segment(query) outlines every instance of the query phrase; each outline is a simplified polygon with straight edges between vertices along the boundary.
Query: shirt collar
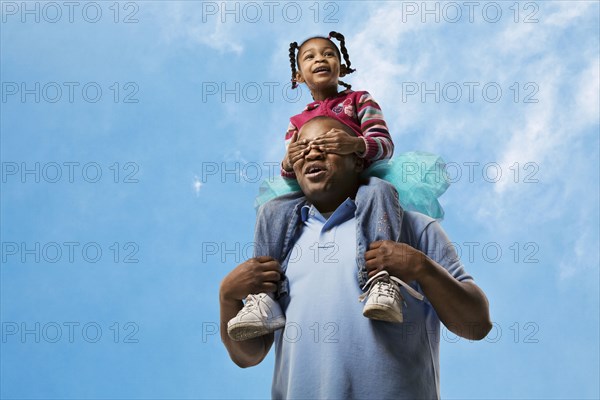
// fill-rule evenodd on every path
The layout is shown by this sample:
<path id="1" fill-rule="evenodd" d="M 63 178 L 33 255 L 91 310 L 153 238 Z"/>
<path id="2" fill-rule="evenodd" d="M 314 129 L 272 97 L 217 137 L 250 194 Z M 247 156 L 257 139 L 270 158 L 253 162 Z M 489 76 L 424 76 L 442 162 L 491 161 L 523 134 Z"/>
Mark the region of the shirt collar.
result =
<path id="1" fill-rule="evenodd" d="M 302 222 L 307 222 L 310 218 L 314 218 L 324 223 L 322 230 L 322 232 L 326 231 L 349 220 L 355 216 L 356 206 L 355 202 L 351 199 L 347 198 L 333 213 L 328 219 L 324 218 L 314 205 L 306 205 L 301 208 L 301 216 Z"/>
<path id="2" fill-rule="evenodd" d="M 305 107 L 304 111 L 309 111 L 316 108 L 326 101 L 327 100 L 334 99 L 340 97 L 345 96 L 352 92 L 350 89 L 345 89 L 337 94 L 337 95 L 322 101 L 314 101 L 310 103 Z"/>

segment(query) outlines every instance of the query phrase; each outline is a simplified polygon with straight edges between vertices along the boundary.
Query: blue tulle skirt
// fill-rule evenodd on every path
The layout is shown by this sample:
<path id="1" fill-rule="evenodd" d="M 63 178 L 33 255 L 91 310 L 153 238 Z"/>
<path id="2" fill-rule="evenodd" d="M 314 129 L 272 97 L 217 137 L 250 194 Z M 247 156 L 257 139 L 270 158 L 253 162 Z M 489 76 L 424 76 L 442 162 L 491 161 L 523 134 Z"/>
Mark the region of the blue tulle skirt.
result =
<path id="1" fill-rule="evenodd" d="M 384 180 L 392 184 L 398 192 L 400 203 L 405 210 L 417 211 L 437 219 L 443 219 L 444 211 L 438 199 L 449 187 L 449 183 L 445 173 L 445 162 L 441 157 L 435 154 L 423 152 L 406 152 L 387 160 L 382 160 L 374 163 L 361 174 L 363 178 L 374 176 Z M 259 189 L 259 193 L 255 200 L 254 205 L 256 209 L 273 198 L 289 193 L 301 190 L 296 180 L 283 178 L 279 176 L 262 182 Z"/>

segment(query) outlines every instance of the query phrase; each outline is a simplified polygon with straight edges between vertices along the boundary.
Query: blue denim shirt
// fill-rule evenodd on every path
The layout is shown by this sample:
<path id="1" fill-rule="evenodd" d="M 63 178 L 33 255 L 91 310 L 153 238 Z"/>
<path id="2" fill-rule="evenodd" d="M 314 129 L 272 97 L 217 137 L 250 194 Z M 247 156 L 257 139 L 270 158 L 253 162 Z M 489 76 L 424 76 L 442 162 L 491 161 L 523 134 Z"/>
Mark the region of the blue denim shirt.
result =
<path id="1" fill-rule="evenodd" d="M 359 187 L 355 198 L 357 227 L 357 250 L 356 259 L 358 267 L 357 278 L 360 287 L 364 286 L 368 280 L 365 259 L 365 253 L 372 242 L 380 240 L 387 240 L 400 241 L 400 235 L 402 224 L 403 211 L 399 203 L 397 191 L 390 183 L 375 177 L 370 177 L 367 182 Z M 284 275 L 291 252 L 301 230 L 302 223 L 301 214 L 302 207 L 308 203 L 302 192 L 295 192 L 278 197 L 264 204 L 258 211 L 255 232 L 255 257 L 262 256 L 271 256 L 279 261 Z M 278 295 L 282 296 L 288 293 L 288 284 L 285 277 L 279 286 Z"/>

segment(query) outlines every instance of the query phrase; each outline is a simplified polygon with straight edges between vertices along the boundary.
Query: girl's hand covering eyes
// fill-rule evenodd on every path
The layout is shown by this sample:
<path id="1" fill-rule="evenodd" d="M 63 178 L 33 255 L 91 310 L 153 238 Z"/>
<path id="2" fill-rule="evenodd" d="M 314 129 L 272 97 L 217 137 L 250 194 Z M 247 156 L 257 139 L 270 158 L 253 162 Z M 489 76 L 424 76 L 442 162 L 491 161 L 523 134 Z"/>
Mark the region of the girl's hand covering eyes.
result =
<path id="1" fill-rule="evenodd" d="M 291 141 L 289 145 L 284 159 L 282 165 L 284 169 L 288 172 L 293 172 L 293 167 L 295 163 L 303 158 L 309 149 L 309 143 L 306 139 L 298 140 L 298 133 L 296 132 L 293 136 Z"/>
<path id="2" fill-rule="evenodd" d="M 362 138 L 349 135 L 346 131 L 334 128 L 325 133 L 324 135 L 312 141 L 310 145 L 316 147 L 321 151 L 333 153 L 342 155 L 356 153 L 362 153 L 366 150 L 364 142 Z"/>

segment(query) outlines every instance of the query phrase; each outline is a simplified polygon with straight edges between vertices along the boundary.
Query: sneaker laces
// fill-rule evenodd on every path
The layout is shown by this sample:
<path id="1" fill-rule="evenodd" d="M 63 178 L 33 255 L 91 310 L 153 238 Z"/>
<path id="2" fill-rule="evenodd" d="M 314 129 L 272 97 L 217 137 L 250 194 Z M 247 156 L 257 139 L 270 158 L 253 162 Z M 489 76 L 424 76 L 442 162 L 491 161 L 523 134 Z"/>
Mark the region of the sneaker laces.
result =
<path id="1" fill-rule="evenodd" d="M 360 302 L 364 301 L 369 296 L 372 291 L 376 291 L 376 293 L 395 297 L 403 300 L 402 296 L 397 285 L 403 286 L 411 296 L 416 298 L 419 300 L 423 300 L 424 296 L 415 290 L 409 285 L 397 277 L 389 275 L 388 271 L 382 271 L 369 279 L 363 287 L 363 291 L 368 287 L 370 288 L 359 297 Z"/>
<path id="2" fill-rule="evenodd" d="M 260 307 L 259 304 L 263 296 L 260 294 L 249 294 L 245 300 L 244 307 L 240 311 L 240 315 L 244 315 L 255 311 L 259 312 L 261 316 L 266 318 L 268 316 L 264 308 Z"/>
<path id="3" fill-rule="evenodd" d="M 394 284 L 390 281 L 382 278 L 374 282 L 369 291 L 369 294 L 374 292 L 375 294 L 387 296 L 389 297 L 393 297 L 399 301 L 403 301 L 403 298 L 398 289 L 394 287 Z"/>

